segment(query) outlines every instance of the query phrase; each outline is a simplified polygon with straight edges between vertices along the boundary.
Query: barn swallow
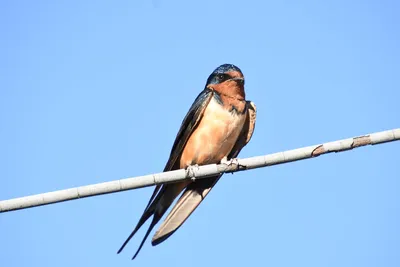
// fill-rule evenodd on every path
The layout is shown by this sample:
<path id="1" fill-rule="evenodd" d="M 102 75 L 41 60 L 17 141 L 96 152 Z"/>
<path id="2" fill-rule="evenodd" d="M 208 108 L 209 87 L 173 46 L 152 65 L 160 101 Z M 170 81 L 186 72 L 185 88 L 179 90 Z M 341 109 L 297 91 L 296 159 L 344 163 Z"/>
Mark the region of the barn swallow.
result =
<path id="1" fill-rule="evenodd" d="M 237 157 L 242 148 L 249 142 L 255 128 L 256 110 L 254 103 L 246 101 L 244 86 L 245 81 L 243 74 L 239 68 L 231 64 L 223 64 L 214 70 L 208 78 L 205 88 L 197 97 L 183 120 L 177 135 L 164 171 L 168 171 L 185 168 L 195 165 L 213 164 L 227 161 Z M 144 223 L 152 216 L 152 221 L 133 258 L 137 256 L 149 234 L 154 227 L 160 220 L 178 195 L 183 192 L 174 207 L 156 232 L 152 239 L 152 246 L 158 245 L 169 237 L 180 227 L 203 200 L 222 175 L 218 174 L 212 177 L 194 181 L 190 180 L 171 184 L 157 185 L 137 225 L 117 253 L 122 251 L 126 245 Z"/>

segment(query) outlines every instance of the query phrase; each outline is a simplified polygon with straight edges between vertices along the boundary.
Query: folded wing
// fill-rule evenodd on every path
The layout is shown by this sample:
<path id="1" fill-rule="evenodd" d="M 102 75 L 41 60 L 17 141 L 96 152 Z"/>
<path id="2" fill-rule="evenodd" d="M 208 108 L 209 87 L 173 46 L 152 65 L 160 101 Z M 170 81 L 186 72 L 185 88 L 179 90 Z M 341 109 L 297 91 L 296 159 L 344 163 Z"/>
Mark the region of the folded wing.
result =
<path id="1" fill-rule="evenodd" d="M 120 253 L 131 239 L 145 222 L 153 215 L 152 221 L 140 245 L 132 259 L 136 257 L 154 226 L 155 226 L 172 203 L 175 198 L 180 194 L 183 189 L 187 186 L 188 182 L 184 181 L 185 182 L 163 185 L 157 185 L 137 225 L 118 251 L 117 253 Z M 164 169 L 164 171 L 179 169 L 179 159 L 188 139 L 198 124 L 202 117 L 205 109 L 207 106 L 213 94 L 211 90 L 207 88 L 201 92 L 196 99 L 189 110 L 182 123 L 172 148 L 169 159 Z"/>
<path id="2" fill-rule="evenodd" d="M 218 175 L 213 177 L 202 179 L 188 185 L 186 189 L 173 208 L 165 220 L 161 225 L 155 234 L 152 240 L 152 245 L 157 245 L 164 241 L 176 231 L 186 220 L 204 199 L 222 175 Z M 253 102 L 247 101 L 246 105 L 247 107 L 247 117 L 243 128 L 234 147 L 228 157 L 228 159 L 237 157 L 242 148 L 249 142 L 255 129 L 256 113 L 256 107 Z"/>

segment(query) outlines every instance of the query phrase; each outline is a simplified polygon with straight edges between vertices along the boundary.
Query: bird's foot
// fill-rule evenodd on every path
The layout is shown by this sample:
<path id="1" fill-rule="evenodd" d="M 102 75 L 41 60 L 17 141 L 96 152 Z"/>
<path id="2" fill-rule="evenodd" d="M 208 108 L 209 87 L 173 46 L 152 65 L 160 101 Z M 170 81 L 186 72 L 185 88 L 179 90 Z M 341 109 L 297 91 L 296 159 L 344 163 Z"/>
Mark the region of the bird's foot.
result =
<path id="1" fill-rule="evenodd" d="M 237 158 L 232 158 L 228 160 L 227 157 L 223 157 L 225 158 L 221 159 L 220 163 L 226 165 L 227 167 L 227 171 L 232 170 L 232 171 L 237 170 L 239 170 L 241 166 Z M 232 173 L 233 175 L 233 172 Z"/>
<path id="2" fill-rule="evenodd" d="M 194 182 L 196 179 L 196 173 L 199 167 L 199 165 L 197 164 L 193 164 L 195 165 L 190 165 L 186 167 L 186 170 L 187 176 L 191 177 L 191 180 Z"/>
<path id="3" fill-rule="evenodd" d="M 225 157 L 221 159 L 220 163 L 228 166 L 234 165 L 232 164 L 238 165 L 238 159 L 236 158 L 232 158 L 229 160 L 228 161 L 227 156 L 225 156 Z"/>

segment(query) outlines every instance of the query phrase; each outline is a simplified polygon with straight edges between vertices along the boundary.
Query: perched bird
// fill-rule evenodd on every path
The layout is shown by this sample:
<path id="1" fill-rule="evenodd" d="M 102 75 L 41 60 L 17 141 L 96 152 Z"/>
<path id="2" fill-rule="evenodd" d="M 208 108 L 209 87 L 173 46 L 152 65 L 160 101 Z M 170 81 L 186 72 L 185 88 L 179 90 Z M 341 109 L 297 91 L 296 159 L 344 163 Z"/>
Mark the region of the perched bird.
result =
<path id="1" fill-rule="evenodd" d="M 201 165 L 225 162 L 237 156 L 242 148 L 249 142 L 255 128 L 256 108 L 252 102 L 245 100 L 244 77 L 240 69 L 233 64 L 223 64 L 214 70 L 208 79 L 205 87 L 195 100 L 184 119 L 177 135 L 164 171 L 168 171 L 185 168 L 194 165 Z M 132 259 L 134 259 L 138 254 L 151 231 L 171 205 L 175 198 L 184 190 L 174 207 L 154 235 L 152 241 L 152 246 L 157 245 L 164 241 L 178 229 L 203 200 L 222 175 L 217 175 L 212 177 L 194 181 L 190 180 L 171 184 L 157 185 L 136 227 L 118 251 L 119 254 L 129 241 L 143 224 L 153 215 L 152 221 L 140 245 Z"/>

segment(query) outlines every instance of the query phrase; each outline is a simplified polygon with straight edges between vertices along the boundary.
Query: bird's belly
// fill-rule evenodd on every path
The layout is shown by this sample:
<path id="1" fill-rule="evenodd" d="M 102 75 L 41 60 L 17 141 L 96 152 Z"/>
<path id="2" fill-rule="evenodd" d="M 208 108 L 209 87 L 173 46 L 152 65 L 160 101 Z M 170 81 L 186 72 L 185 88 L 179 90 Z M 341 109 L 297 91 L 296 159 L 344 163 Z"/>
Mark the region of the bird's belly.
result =
<path id="1" fill-rule="evenodd" d="M 228 111 L 213 98 L 208 105 L 198 126 L 189 138 L 181 156 L 180 163 L 180 168 L 185 168 L 190 165 L 198 164 L 200 165 L 218 163 L 226 156 L 230 153 L 233 147 L 236 142 L 245 122 L 245 116 L 246 115 Z"/>

